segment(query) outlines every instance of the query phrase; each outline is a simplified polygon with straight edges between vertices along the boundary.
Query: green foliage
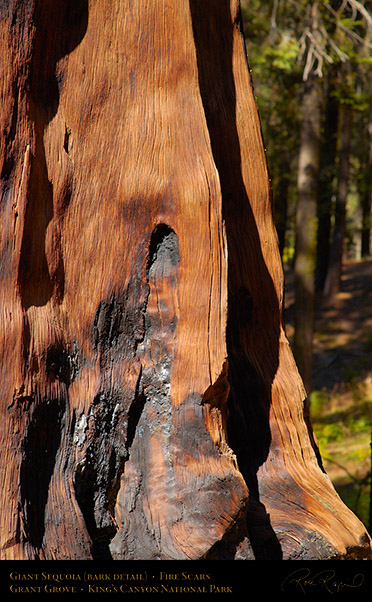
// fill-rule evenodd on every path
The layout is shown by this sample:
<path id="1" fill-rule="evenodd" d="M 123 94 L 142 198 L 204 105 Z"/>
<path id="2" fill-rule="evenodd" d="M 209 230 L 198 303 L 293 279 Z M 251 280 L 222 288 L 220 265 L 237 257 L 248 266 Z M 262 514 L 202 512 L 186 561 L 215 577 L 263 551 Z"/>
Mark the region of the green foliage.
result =
<path id="1" fill-rule="evenodd" d="M 329 395 L 326 390 L 316 391 L 317 390 L 310 392 L 310 402 L 311 414 L 314 418 L 323 412 L 326 408 L 329 401 Z"/>
<path id="2" fill-rule="evenodd" d="M 282 260 L 285 265 L 289 265 L 293 262 L 295 255 L 295 249 L 294 245 L 290 246 L 285 246 L 283 252 Z"/>
<path id="3" fill-rule="evenodd" d="M 371 430 L 371 419 L 365 407 L 362 414 L 360 414 L 360 408 L 354 406 L 346 412 L 337 413 L 331 413 L 327 412 L 327 404 L 329 404 L 329 394 L 325 391 L 316 391 L 311 394 L 310 408 L 314 427 L 318 440 L 321 451 L 326 457 L 330 457 L 328 447 L 330 443 L 341 442 L 355 435 L 369 434 Z M 368 456 L 369 450 L 363 446 L 359 449 L 354 449 L 353 452 L 359 458 L 363 457 L 364 461 Z"/>
<path id="4" fill-rule="evenodd" d="M 372 56 L 370 57 L 358 57 L 357 60 L 358 63 L 366 65 L 372 65 Z"/>
<path id="5" fill-rule="evenodd" d="M 339 85 L 337 88 L 331 95 L 338 99 L 339 104 L 344 105 L 350 105 L 354 111 L 363 112 L 369 110 L 371 105 L 372 97 L 371 93 L 363 90 L 356 90 L 351 84 L 349 85 L 343 84 L 345 85 Z"/>
<path id="6" fill-rule="evenodd" d="M 369 500 L 371 473 L 370 456 L 371 452 L 370 448 L 372 425 L 372 401 L 371 388 L 368 380 L 361 379 L 360 370 L 356 364 L 342 375 L 345 383 L 341 391 L 317 390 L 313 391 L 310 396 L 310 410 L 313 427 L 317 438 L 320 452 L 325 463 L 327 472 L 338 475 L 332 478 L 335 488 L 347 506 L 367 525 L 369 520 Z"/>
<path id="7" fill-rule="evenodd" d="M 342 441 L 345 434 L 345 428 L 342 422 L 332 423 L 326 424 L 319 428 L 319 442 L 320 440 L 325 448 L 329 442 Z"/>
<path id="8" fill-rule="evenodd" d="M 342 481 L 334 483 L 336 490 L 347 506 L 353 510 L 353 511 L 364 524 L 368 526 L 369 516 L 369 492 L 371 484 L 371 477 L 370 477 L 346 483 Z"/>
<path id="9" fill-rule="evenodd" d="M 293 69 L 295 62 L 298 58 L 300 53 L 300 49 L 297 40 L 288 36 L 289 37 L 283 37 L 278 45 L 273 47 L 269 46 L 266 47 L 262 55 L 261 60 L 269 60 L 273 68 L 289 72 L 293 71 Z"/>

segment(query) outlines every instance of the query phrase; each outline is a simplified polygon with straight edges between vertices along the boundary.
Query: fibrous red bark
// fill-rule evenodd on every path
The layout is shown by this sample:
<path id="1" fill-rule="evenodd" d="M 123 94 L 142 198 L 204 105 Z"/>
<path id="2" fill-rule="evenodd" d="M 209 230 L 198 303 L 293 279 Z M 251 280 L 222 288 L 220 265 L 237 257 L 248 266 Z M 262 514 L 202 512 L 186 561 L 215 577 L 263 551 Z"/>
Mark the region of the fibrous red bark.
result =
<path id="1" fill-rule="evenodd" d="M 30 2 L 1 5 L 1 300 L 0 380 L 1 384 L 1 558 L 6 559 L 82 559 L 317 558 L 370 556 L 370 541 L 363 525 L 342 503 L 319 464 L 311 430 L 303 411 L 305 394 L 285 334 L 282 318 L 282 269 L 271 211 L 270 189 L 258 115 L 248 71 L 236 0 L 216 2 L 70 0 Z"/>

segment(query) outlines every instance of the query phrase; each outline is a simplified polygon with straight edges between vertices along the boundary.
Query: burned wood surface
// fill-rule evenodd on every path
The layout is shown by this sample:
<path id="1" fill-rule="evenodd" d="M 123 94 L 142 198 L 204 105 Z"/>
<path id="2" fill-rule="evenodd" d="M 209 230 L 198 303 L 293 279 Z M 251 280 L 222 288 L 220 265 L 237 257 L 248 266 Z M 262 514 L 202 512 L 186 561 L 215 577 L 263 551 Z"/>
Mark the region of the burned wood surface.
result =
<path id="1" fill-rule="evenodd" d="M 270 187 L 258 114 L 247 64 L 238 1 L 133 0 L 126 2 L 83 0 L 0 2 L 1 75 L 0 136 L 1 203 L 0 308 L 1 559 L 303 559 L 371 557 L 370 540 L 363 525 L 340 500 L 323 469 L 306 412 L 305 394 L 285 333 L 282 316 L 283 276 L 272 212 Z"/>

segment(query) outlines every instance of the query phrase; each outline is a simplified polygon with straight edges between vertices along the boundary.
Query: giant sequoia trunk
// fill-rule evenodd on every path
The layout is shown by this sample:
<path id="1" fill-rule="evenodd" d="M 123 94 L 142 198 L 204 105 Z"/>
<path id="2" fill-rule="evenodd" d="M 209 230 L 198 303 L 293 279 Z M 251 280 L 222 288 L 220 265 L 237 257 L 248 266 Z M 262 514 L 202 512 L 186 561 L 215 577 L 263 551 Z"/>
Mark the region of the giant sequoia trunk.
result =
<path id="1" fill-rule="evenodd" d="M 342 503 L 320 465 L 312 432 L 304 411 L 305 394 L 282 325 L 282 269 L 271 213 L 270 190 L 258 116 L 247 66 L 237 1 L 109 0 L 1 2 L 1 335 L 1 559 L 219 559 L 370 557 L 371 547 L 364 526 Z"/>

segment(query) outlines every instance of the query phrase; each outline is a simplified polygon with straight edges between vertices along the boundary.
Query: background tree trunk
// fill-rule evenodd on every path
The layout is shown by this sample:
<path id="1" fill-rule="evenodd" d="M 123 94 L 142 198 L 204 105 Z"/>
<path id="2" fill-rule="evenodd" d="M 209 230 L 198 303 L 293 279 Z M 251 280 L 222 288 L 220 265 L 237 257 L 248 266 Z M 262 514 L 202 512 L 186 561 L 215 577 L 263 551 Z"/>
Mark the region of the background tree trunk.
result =
<path id="1" fill-rule="evenodd" d="M 296 242 L 294 272 L 295 304 L 295 320 L 294 353 L 307 393 L 310 394 L 311 388 L 313 352 L 315 281 L 316 258 L 319 161 L 320 145 L 321 111 L 321 84 L 318 76 L 310 76 L 308 80 L 304 83 L 302 97 L 302 119 L 298 174 L 298 196 L 296 216 Z"/>
<path id="2" fill-rule="evenodd" d="M 369 144 L 369 148 L 368 157 L 366 163 L 366 182 L 361 193 L 362 217 L 361 250 L 361 257 L 369 257 L 371 253 L 371 226 L 372 218 L 371 214 L 372 206 L 372 113 L 367 128 Z"/>
<path id="3" fill-rule="evenodd" d="M 280 256 L 283 257 L 283 255 L 286 239 L 285 241 L 287 227 L 288 207 L 288 197 L 290 182 L 290 176 L 285 174 L 285 167 L 283 164 L 281 171 L 284 175 L 276 180 L 277 182 L 277 188 L 274 199 L 274 220 L 278 236 L 279 248 Z"/>
<path id="4" fill-rule="evenodd" d="M 352 121 L 352 108 L 349 104 L 344 104 L 341 109 L 340 126 L 340 152 L 338 182 L 338 187 L 335 208 L 335 218 L 328 270 L 324 290 L 325 297 L 329 298 L 341 290 L 341 286 L 342 263 L 344 251 L 344 244 L 346 224 L 346 207 L 348 191 L 349 167 L 349 158 L 351 137 Z"/>
<path id="5" fill-rule="evenodd" d="M 284 332 L 282 313 L 283 274 L 271 212 L 270 188 L 258 116 L 247 67 L 238 2 L 137 0 L 126 2 L 75 0 L 1 4 L 1 254 L 0 371 L 1 393 L 1 559 L 219 559 L 371 557 L 370 540 L 363 525 L 343 504 L 321 468 L 310 424 L 303 412 L 305 393 Z"/>
<path id="6" fill-rule="evenodd" d="M 336 74 L 331 71 L 327 83 L 325 106 L 325 113 L 323 127 L 325 134 L 322 138 L 320 153 L 318 208 L 317 249 L 316 262 L 315 287 L 317 292 L 322 293 L 324 288 L 328 268 L 331 238 L 332 208 L 332 199 L 336 191 L 336 173 L 337 153 L 339 100 L 335 97 L 335 87 L 333 81 Z"/>

